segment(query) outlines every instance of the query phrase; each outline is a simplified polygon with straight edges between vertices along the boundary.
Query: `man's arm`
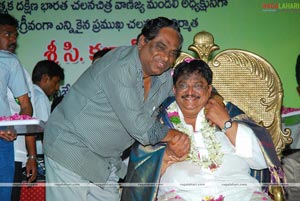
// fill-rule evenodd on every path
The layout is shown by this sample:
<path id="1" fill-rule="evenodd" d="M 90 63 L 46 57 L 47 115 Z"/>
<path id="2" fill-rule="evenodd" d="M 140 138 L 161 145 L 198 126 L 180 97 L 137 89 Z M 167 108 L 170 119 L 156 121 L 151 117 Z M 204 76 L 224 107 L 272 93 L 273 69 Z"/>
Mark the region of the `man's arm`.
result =
<path id="1" fill-rule="evenodd" d="M 36 140 L 35 136 L 32 136 L 28 135 L 26 136 L 25 137 L 25 141 L 28 154 L 28 157 L 26 165 L 26 176 L 29 177 L 30 177 L 28 181 L 28 182 L 32 182 L 36 179 L 37 175 L 37 171 L 36 152 Z"/>
<path id="2" fill-rule="evenodd" d="M 25 137 L 25 141 L 28 154 L 28 159 L 26 165 L 26 173 L 27 177 L 30 177 L 28 181 L 29 182 L 31 182 L 35 180 L 37 176 L 37 171 L 36 152 L 36 139 L 34 135 L 26 135 Z M 25 95 L 18 97 L 19 102 L 21 107 L 20 114 L 32 116 L 33 112 L 32 107 L 28 94 L 25 94 Z M 30 175 L 31 173 L 31 177 Z"/>
<path id="3" fill-rule="evenodd" d="M 171 89 L 171 79 L 169 79 L 167 83 L 159 86 L 155 85 L 151 87 L 156 88 L 155 95 L 147 98 L 148 102 L 151 98 L 151 104 L 145 104 L 144 99 L 144 93 L 142 76 L 137 72 L 127 69 L 132 68 L 133 65 L 125 66 L 129 64 L 124 63 L 124 66 L 115 70 L 114 68 L 107 72 L 105 76 L 101 77 L 101 87 L 109 101 L 109 103 L 115 113 L 122 124 L 134 139 L 145 145 L 151 144 L 153 145 L 159 142 L 165 137 L 167 130 L 153 117 L 152 117 L 150 112 L 154 112 L 154 109 L 159 107 L 165 96 L 165 91 Z M 131 79 L 136 76 L 140 76 L 141 79 Z"/>
<path id="4" fill-rule="evenodd" d="M 267 168 L 266 160 L 265 159 L 263 155 L 263 153 L 259 144 L 259 141 L 256 136 L 254 132 L 250 127 L 245 124 L 239 122 L 238 127 L 238 131 L 236 136 L 236 140 L 235 153 L 239 156 L 245 159 L 249 165 L 252 169 L 262 169 Z"/>
<path id="5" fill-rule="evenodd" d="M 19 97 L 18 98 L 20 105 L 20 114 L 32 116 L 33 112 L 32 105 L 29 97 L 28 94 L 24 94 L 26 95 L 23 95 Z"/>
<path id="6" fill-rule="evenodd" d="M 221 130 L 224 126 L 225 122 L 229 120 L 230 119 L 230 115 L 229 115 L 227 110 L 224 106 L 223 102 L 218 99 L 218 96 L 214 97 L 209 99 L 208 102 L 205 107 L 205 115 L 206 119 L 210 122 L 211 125 L 215 125 L 219 127 Z M 235 146 L 236 142 L 236 139 L 238 124 L 237 122 L 232 122 L 232 124 L 231 128 L 228 129 L 225 134 L 233 145 Z"/>
<path id="7" fill-rule="evenodd" d="M 233 121 L 231 128 L 227 130 L 225 134 L 232 144 L 235 146 L 236 154 L 243 158 L 247 161 L 251 168 L 258 169 L 262 169 L 267 167 L 257 138 L 252 129 L 245 124 Z M 224 125 L 224 121 L 227 121 L 230 117 L 230 116 L 224 104 L 223 103 L 223 99 L 218 96 L 213 96 L 208 102 L 206 107 L 208 111 L 206 113 L 206 117 L 214 124 L 218 126 L 222 129 Z"/>

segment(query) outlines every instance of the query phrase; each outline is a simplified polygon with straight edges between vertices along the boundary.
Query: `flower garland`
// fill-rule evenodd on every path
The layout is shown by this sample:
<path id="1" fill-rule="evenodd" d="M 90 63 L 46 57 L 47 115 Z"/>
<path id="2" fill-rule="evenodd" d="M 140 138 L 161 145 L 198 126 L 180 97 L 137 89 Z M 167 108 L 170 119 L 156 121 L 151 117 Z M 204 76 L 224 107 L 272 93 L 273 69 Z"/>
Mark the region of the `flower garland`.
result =
<path id="1" fill-rule="evenodd" d="M 6 121 L 21 120 L 25 120 L 36 119 L 28 115 L 23 115 L 15 113 L 14 115 L 8 116 L 0 116 L 0 121 Z"/>
<path id="2" fill-rule="evenodd" d="M 224 196 L 222 195 L 221 195 L 217 198 L 215 198 L 211 196 L 207 196 L 202 199 L 202 201 L 223 201 L 224 200 Z"/>
<path id="3" fill-rule="evenodd" d="M 180 119 L 178 112 L 178 107 L 176 102 L 175 100 L 167 109 L 168 117 L 173 124 L 174 128 L 186 134 L 190 137 L 191 141 L 191 149 L 188 158 L 198 165 L 204 168 L 208 168 L 212 171 L 216 170 L 222 163 L 223 155 L 224 155 L 221 151 L 221 145 L 217 140 L 215 136 L 215 127 L 210 126 L 206 119 L 204 117 L 202 122 L 200 123 L 204 126 L 200 130 L 204 140 L 204 144 L 205 144 L 208 151 L 208 155 L 207 156 L 203 155 L 201 155 L 195 144 L 195 141 L 193 133 L 183 125 Z"/>

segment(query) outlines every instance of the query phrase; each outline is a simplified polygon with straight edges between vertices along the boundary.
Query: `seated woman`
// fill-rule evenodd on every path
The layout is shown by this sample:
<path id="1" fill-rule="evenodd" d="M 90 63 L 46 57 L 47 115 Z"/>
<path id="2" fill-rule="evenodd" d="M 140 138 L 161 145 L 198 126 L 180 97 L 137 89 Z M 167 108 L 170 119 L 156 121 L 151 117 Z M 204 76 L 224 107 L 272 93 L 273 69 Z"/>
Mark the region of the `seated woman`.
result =
<path id="1" fill-rule="evenodd" d="M 230 201 L 269 200 L 268 195 L 262 192 L 260 183 L 249 174 L 251 169 L 265 169 L 269 167 L 280 167 L 280 163 L 277 157 L 270 136 L 265 129 L 257 125 L 235 106 L 229 103 L 225 105 L 216 98 L 210 98 L 212 93 L 212 72 L 207 64 L 200 60 L 188 59 L 177 66 L 174 72 L 173 78 L 175 98 L 169 98 L 163 103 L 159 117 L 164 123 L 189 135 L 191 140 L 191 150 L 187 158 L 179 159 L 169 154 L 168 148 L 160 144 L 153 147 L 145 147 L 134 145 L 131 155 L 126 182 L 160 183 L 147 188 L 133 187 L 123 189 L 122 199 L 127 200 L 138 200 L 138 199 L 163 201 L 176 200 L 196 201 L 207 200 Z M 276 171 L 272 171 L 273 175 L 280 179 Z M 267 150 L 263 145 L 268 146 Z"/>

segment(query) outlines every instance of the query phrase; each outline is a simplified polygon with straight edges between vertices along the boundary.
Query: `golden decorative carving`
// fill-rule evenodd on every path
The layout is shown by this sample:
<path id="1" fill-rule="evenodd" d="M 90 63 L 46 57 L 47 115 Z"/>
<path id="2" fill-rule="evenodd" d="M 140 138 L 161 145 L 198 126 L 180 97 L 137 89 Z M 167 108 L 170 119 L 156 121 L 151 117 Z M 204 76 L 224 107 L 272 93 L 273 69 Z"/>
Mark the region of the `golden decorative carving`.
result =
<path id="1" fill-rule="evenodd" d="M 214 51 L 219 49 L 219 46 L 215 44 L 214 43 L 214 38 L 212 34 L 208 32 L 204 31 L 197 33 L 194 37 L 194 42 L 193 44 L 189 46 L 189 50 L 191 50 L 197 53 L 199 58 L 208 63 L 209 57 L 212 53 Z"/>

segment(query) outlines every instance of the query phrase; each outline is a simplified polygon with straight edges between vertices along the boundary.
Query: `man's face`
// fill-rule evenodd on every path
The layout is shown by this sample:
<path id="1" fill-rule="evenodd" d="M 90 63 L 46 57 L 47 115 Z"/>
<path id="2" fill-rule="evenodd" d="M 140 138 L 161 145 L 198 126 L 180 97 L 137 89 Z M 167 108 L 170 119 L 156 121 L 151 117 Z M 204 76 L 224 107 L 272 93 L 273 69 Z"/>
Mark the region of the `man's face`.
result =
<path id="1" fill-rule="evenodd" d="M 60 78 L 59 76 L 55 76 L 51 78 L 47 75 L 44 76 L 46 76 L 43 82 L 43 85 L 40 86 L 46 94 L 49 97 L 53 95 L 59 90 L 60 82 Z"/>
<path id="2" fill-rule="evenodd" d="M 17 39 L 18 33 L 16 27 L 9 25 L 0 25 L 0 50 L 6 50 L 10 52 L 15 53 L 15 52 L 17 45 Z"/>
<path id="3" fill-rule="evenodd" d="M 211 94 L 212 86 L 207 83 L 206 79 L 201 76 L 201 75 L 197 73 L 192 73 L 194 74 L 187 75 L 183 75 L 178 78 L 177 82 L 173 88 L 175 96 L 177 103 L 184 115 L 184 116 L 193 115 L 197 115 L 200 111 L 206 104 Z"/>
<path id="4" fill-rule="evenodd" d="M 153 39 L 149 41 L 142 35 L 139 39 L 138 46 L 139 50 L 139 54 L 143 70 L 144 77 L 155 75 L 159 75 L 166 71 L 169 67 L 173 65 L 178 55 L 180 46 L 180 39 L 178 34 L 173 28 L 165 27 L 160 30 L 157 36 Z"/>

